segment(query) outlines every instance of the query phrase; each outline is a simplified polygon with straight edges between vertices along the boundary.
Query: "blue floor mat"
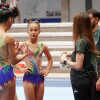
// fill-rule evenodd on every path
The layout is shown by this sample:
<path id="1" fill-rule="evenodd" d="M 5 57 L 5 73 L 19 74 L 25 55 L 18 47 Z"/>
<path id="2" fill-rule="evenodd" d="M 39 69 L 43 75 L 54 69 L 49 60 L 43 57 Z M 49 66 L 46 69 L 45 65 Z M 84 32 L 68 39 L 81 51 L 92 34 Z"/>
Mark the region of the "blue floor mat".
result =
<path id="1" fill-rule="evenodd" d="M 70 79 L 68 78 L 45 78 L 45 84 L 44 99 L 42 100 L 74 100 L 73 94 L 71 86 Z M 18 98 L 18 100 L 25 100 L 24 90 L 23 87 L 22 82 L 23 84 L 22 79 L 23 78 L 17 78 L 16 81 L 16 86 L 17 84 L 16 90 Z"/>

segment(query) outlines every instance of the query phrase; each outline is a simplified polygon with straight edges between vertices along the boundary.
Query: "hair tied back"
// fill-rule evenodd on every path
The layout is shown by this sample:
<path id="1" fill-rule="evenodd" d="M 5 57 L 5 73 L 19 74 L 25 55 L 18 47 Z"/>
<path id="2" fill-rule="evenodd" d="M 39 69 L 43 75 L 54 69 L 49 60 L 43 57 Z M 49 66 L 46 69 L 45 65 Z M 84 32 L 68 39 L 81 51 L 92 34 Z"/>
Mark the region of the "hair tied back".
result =
<path id="1" fill-rule="evenodd" d="M 1 7 L 2 10 L 8 10 L 10 8 L 5 7 Z"/>
<path id="2" fill-rule="evenodd" d="M 26 23 L 31 23 L 32 21 L 29 17 L 26 21 Z"/>
<path id="3" fill-rule="evenodd" d="M 34 21 L 40 23 L 40 19 L 37 19 Z"/>

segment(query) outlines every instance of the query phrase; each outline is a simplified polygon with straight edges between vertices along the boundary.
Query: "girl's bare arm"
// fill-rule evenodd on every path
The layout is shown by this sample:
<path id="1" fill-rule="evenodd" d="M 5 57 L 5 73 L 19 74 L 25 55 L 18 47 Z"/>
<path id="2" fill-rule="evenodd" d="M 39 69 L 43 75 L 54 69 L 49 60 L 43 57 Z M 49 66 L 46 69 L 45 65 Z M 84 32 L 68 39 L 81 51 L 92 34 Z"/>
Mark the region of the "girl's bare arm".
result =
<path id="1" fill-rule="evenodd" d="M 44 77 L 47 76 L 50 71 L 51 67 L 52 67 L 53 61 L 52 57 L 48 48 L 47 45 L 44 45 L 44 53 L 46 56 L 48 60 L 48 63 L 45 71 L 44 72 L 42 71 L 41 73 L 44 73 Z"/>
<path id="2" fill-rule="evenodd" d="M 7 35 L 6 42 L 6 43 L 8 47 L 8 51 L 11 64 L 15 65 L 16 64 L 22 60 L 26 57 L 28 52 L 24 53 L 22 56 L 18 57 L 16 56 L 15 47 L 15 41 L 13 37 L 9 35 Z"/>

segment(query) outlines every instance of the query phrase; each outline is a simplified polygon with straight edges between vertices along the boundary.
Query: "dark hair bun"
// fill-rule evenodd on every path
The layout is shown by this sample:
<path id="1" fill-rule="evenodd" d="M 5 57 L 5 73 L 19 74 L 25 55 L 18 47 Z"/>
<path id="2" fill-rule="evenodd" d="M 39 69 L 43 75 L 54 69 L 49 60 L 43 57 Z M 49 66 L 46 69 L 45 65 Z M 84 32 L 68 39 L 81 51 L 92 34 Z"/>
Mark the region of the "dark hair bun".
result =
<path id="1" fill-rule="evenodd" d="M 32 22 L 32 21 L 29 17 L 26 21 L 26 23 L 28 23 Z"/>
<path id="2" fill-rule="evenodd" d="M 7 3 L 0 3 L 0 9 L 5 10 L 9 10 L 9 3 L 5 2 Z"/>
<path id="3" fill-rule="evenodd" d="M 10 8 L 9 7 L 9 3 L 7 2 L 3 4 L 2 7 Z"/>
<path id="4" fill-rule="evenodd" d="M 0 3 L 0 9 L 2 9 L 3 3 Z"/>
<path id="5" fill-rule="evenodd" d="M 36 19 L 36 22 L 37 20 L 40 24 L 40 19 Z"/>

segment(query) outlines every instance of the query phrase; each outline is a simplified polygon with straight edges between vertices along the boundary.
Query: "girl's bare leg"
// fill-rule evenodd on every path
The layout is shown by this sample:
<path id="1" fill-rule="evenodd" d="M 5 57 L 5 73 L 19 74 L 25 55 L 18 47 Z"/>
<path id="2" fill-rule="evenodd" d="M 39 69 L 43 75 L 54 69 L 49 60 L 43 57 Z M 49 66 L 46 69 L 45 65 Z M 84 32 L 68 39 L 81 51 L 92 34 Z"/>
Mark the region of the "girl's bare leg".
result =
<path id="1" fill-rule="evenodd" d="M 44 82 L 42 83 L 37 87 L 36 88 L 36 99 L 34 100 L 43 100 L 44 92 Z"/>
<path id="2" fill-rule="evenodd" d="M 0 93 L 0 98 L 1 96 L 0 100 L 14 100 L 15 92 L 15 79 L 9 86 L 2 91 Z"/>
<path id="3" fill-rule="evenodd" d="M 26 100 L 35 100 L 35 86 L 31 85 L 33 84 L 28 82 L 23 82 L 24 90 Z"/>
<path id="4" fill-rule="evenodd" d="M 15 93 L 14 100 L 18 100 L 16 92 Z"/>
<path id="5" fill-rule="evenodd" d="M 18 99 L 16 91 L 16 86 L 15 89 L 15 93 L 14 100 L 18 100 Z M 15 83 L 15 85 L 16 85 L 16 84 Z"/>

